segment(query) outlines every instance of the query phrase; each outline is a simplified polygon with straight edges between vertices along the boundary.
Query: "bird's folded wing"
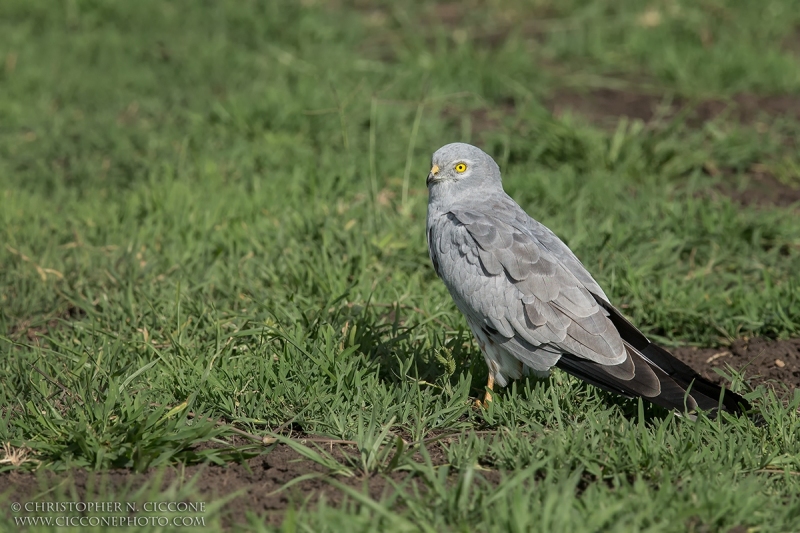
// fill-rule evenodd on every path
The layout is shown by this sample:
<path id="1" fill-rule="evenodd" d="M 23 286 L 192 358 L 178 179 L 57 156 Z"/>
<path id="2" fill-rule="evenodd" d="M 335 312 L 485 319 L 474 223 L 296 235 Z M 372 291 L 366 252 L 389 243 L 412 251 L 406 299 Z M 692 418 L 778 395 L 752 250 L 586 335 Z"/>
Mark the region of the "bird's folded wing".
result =
<path id="1" fill-rule="evenodd" d="M 436 251 L 462 257 L 468 261 L 448 261 L 453 271 L 443 272 L 460 294 L 463 303 L 474 319 L 481 320 L 506 339 L 518 339 L 520 345 L 526 344 L 533 348 L 543 345 L 604 365 L 619 365 L 627 359 L 625 347 L 606 310 L 601 307 L 582 281 L 562 263 L 559 257 L 539 243 L 534 235 L 491 214 L 468 208 L 450 210 L 449 223 L 430 237 L 439 239 L 430 245 L 439 247 Z"/>
<path id="2" fill-rule="evenodd" d="M 521 208 L 517 208 L 514 219 L 513 224 L 522 228 L 532 235 L 541 246 L 555 256 L 562 265 L 576 277 L 588 291 L 606 302 L 610 302 L 603 290 L 569 247 L 548 228 L 534 219 L 528 216 Z"/>

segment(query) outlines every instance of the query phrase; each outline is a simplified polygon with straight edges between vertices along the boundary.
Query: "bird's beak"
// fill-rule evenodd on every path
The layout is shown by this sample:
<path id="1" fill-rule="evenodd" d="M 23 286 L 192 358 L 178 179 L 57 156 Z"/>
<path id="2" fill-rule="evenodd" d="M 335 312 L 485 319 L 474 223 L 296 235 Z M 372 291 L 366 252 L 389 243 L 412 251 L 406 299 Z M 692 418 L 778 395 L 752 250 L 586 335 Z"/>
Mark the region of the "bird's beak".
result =
<path id="1" fill-rule="evenodd" d="M 439 169 L 438 165 L 433 165 L 429 173 L 426 182 L 426 186 L 430 186 L 433 181 L 435 181 L 437 175 L 440 169 Z"/>

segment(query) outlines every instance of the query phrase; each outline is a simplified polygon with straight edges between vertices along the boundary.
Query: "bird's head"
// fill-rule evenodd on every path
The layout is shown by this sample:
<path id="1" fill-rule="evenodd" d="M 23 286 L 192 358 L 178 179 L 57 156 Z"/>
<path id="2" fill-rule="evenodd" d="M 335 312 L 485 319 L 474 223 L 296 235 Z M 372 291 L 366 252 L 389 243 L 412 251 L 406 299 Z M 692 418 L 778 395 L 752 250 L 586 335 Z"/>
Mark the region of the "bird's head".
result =
<path id="1" fill-rule="evenodd" d="M 442 147 L 433 154 L 431 162 L 431 169 L 427 179 L 427 185 L 431 192 L 436 188 L 445 188 L 449 190 L 457 190 L 475 187 L 501 187 L 501 180 L 499 167 L 491 157 L 479 148 L 465 143 L 452 143 Z"/>

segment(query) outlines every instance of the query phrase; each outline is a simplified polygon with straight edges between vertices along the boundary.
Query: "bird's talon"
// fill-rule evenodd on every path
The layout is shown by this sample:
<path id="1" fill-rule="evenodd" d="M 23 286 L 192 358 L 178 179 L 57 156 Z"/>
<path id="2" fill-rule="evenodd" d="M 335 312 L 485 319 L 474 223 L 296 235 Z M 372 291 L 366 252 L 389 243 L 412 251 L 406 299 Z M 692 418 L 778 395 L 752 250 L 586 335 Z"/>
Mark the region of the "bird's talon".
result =
<path id="1" fill-rule="evenodd" d="M 474 406 L 477 408 L 489 409 L 489 405 L 493 400 L 491 393 L 487 391 L 485 395 L 483 400 L 477 399 L 474 402 Z"/>

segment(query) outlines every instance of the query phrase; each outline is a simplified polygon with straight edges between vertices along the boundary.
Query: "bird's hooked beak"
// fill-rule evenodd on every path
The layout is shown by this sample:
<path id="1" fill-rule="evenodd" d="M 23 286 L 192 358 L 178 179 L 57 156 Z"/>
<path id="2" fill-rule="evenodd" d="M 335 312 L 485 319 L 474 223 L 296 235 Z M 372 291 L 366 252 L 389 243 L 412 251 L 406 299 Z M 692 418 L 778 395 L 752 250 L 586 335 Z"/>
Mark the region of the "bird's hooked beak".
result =
<path id="1" fill-rule="evenodd" d="M 440 170 L 438 166 L 434 164 L 429 173 L 426 181 L 426 185 L 429 186 L 436 180 L 436 177 Z"/>

